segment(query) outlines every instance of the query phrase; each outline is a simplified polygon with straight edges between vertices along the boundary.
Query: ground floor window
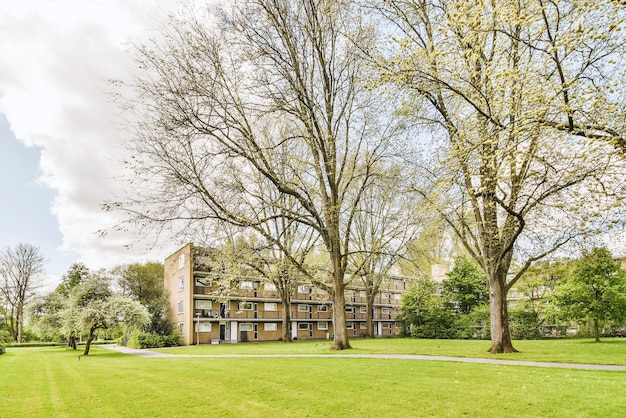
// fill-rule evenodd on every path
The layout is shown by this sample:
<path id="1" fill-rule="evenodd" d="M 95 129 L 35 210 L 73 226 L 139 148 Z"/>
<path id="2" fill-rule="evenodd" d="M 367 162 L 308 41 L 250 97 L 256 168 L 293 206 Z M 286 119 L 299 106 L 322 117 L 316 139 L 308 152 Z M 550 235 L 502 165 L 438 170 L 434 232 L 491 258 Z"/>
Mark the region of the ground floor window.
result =
<path id="1" fill-rule="evenodd" d="M 253 331 L 253 324 L 251 323 L 241 323 L 239 326 L 240 331 Z"/>
<path id="2" fill-rule="evenodd" d="M 301 330 L 309 330 L 309 323 L 304 323 L 300 322 L 302 323 L 298 323 L 298 329 Z"/>
<path id="3" fill-rule="evenodd" d="M 184 335 L 184 324 L 185 323 L 181 322 L 177 324 L 178 332 L 181 336 Z"/>
<path id="4" fill-rule="evenodd" d="M 363 329 L 367 329 L 367 324 L 366 322 L 363 322 L 359 323 L 359 328 L 363 330 Z"/>
<path id="5" fill-rule="evenodd" d="M 318 322 L 317 324 L 318 330 L 328 330 L 328 322 L 324 321 L 326 322 Z"/>
<path id="6" fill-rule="evenodd" d="M 276 331 L 277 329 L 277 323 L 264 323 L 264 330 L 267 331 Z"/>
<path id="7" fill-rule="evenodd" d="M 198 322 L 200 323 L 196 323 L 196 332 L 211 332 L 212 330 L 212 324 L 209 322 Z"/>
<path id="8" fill-rule="evenodd" d="M 347 322 L 346 325 L 346 329 L 352 330 L 353 328 L 354 330 L 354 322 Z"/>

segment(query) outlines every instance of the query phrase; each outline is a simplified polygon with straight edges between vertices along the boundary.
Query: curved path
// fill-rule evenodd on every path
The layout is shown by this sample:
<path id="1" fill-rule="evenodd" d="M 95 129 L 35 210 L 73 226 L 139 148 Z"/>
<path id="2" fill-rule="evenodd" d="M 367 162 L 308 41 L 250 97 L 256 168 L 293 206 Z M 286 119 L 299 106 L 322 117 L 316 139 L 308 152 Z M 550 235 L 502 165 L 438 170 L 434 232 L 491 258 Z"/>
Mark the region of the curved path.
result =
<path id="1" fill-rule="evenodd" d="M 101 347 L 126 354 L 137 355 L 142 357 L 159 358 L 218 358 L 222 357 L 229 358 L 252 358 L 275 357 L 285 358 L 310 357 L 325 358 L 329 357 L 358 358 L 394 359 L 409 360 L 438 361 L 446 361 L 466 363 L 476 363 L 523 366 L 572 369 L 593 370 L 626 371 L 626 365 L 579 364 L 575 363 L 540 362 L 482 358 L 417 355 L 403 354 L 221 354 L 217 355 L 209 354 L 171 354 L 151 351 L 147 349 L 136 349 L 115 345 L 102 345 Z"/>

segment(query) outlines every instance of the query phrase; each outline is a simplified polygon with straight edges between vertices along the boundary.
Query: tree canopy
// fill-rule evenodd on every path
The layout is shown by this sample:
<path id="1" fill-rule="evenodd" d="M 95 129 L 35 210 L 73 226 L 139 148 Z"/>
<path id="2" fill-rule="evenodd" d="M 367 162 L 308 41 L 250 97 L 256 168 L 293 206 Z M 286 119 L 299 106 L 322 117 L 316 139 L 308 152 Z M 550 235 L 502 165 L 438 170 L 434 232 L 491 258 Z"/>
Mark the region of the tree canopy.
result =
<path id="1" fill-rule="evenodd" d="M 375 3 L 375 8 L 385 21 L 394 24 L 393 37 L 376 59 L 380 69 L 380 83 L 393 82 L 405 90 L 404 114 L 431 129 L 436 158 L 422 158 L 416 165 L 424 175 L 414 185 L 415 192 L 430 202 L 430 209 L 439 213 L 487 275 L 490 293 L 491 313 L 491 352 L 515 352 L 508 327 L 507 292 L 532 264 L 578 237 L 602 227 L 608 220 L 610 206 L 619 205 L 623 194 L 624 160 L 616 155 L 614 147 L 623 146 L 624 116 L 622 61 L 626 55 L 623 33 L 624 9 L 616 3 L 569 0 L 512 2 L 508 0 L 470 1 L 407 0 Z M 509 277 L 514 259 L 517 266 Z"/>
<path id="2" fill-rule="evenodd" d="M 605 248 L 594 248 L 589 251 L 585 251 L 582 258 L 577 261 L 571 274 L 563 285 L 557 288 L 555 295 L 555 302 L 567 319 L 591 322 L 595 339 L 599 342 L 600 334 L 600 326 L 604 323 L 611 320 L 620 321 L 626 319 L 626 272 L 614 261 L 611 253 Z"/>

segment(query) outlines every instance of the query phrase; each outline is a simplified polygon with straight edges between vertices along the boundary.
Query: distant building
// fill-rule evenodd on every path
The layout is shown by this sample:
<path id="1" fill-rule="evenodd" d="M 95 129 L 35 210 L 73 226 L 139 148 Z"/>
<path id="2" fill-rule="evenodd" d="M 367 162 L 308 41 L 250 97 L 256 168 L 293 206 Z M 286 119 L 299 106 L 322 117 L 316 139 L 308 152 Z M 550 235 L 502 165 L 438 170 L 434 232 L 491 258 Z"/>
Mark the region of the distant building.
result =
<path id="1" fill-rule="evenodd" d="M 181 335 L 184 345 L 216 343 L 233 343 L 255 341 L 278 341 L 282 335 L 282 304 L 274 284 L 260 277 L 243 272 L 239 275 L 224 277 L 211 270 L 210 258 L 206 249 L 188 244 L 165 259 L 165 281 L 171 308 L 171 319 Z M 322 290 L 302 282 L 294 289 L 290 309 L 292 338 L 300 340 L 311 339 L 331 339 L 333 334 L 332 313 L 333 306 L 331 298 Z M 408 287 L 407 278 L 395 277 L 387 280 L 385 288 L 376 296 L 374 306 L 374 328 L 376 336 L 390 336 L 400 332 L 400 324 L 395 320 L 403 291 Z M 346 318 L 349 337 L 364 336 L 366 329 L 366 303 L 364 287 L 355 284 L 346 289 Z"/>

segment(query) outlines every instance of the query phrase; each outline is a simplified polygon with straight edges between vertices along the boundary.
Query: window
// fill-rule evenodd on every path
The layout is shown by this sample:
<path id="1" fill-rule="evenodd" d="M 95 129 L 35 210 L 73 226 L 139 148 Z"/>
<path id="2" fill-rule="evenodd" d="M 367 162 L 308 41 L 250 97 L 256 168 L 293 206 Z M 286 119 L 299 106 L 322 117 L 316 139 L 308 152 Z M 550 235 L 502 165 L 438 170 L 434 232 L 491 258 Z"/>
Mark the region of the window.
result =
<path id="1" fill-rule="evenodd" d="M 210 322 L 199 322 L 198 324 L 197 322 L 195 328 L 196 332 L 211 332 L 212 330 L 212 326 Z"/>
<path id="2" fill-rule="evenodd" d="M 382 328 L 385 329 L 391 329 L 391 323 L 382 323 Z"/>
<path id="3" fill-rule="evenodd" d="M 195 277 L 195 285 L 197 286 L 206 287 L 210 287 L 212 283 L 210 279 L 206 278 Z"/>
<path id="4" fill-rule="evenodd" d="M 180 314 L 184 313 L 184 300 L 180 299 L 182 300 L 178 300 L 177 309 L 177 313 Z"/>
<path id="5" fill-rule="evenodd" d="M 297 292 L 300 293 L 308 294 L 310 291 L 309 287 L 300 285 L 297 288 Z"/>
<path id="6" fill-rule="evenodd" d="M 386 308 L 384 307 L 382 308 L 381 309 L 381 314 L 390 314 L 391 312 L 390 308 Z"/>
<path id="7" fill-rule="evenodd" d="M 400 322 L 396 322 L 395 325 L 396 328 L 401 328 L 401 324 Z"/>
<path id="8" fill-rule="evenodd" d="M 360 297 L 362 298 L 366 298 L 367 296 L 367 294 L 365 290 L 361 290 L 359 294 Z"/>
<path id="9" fill-rule="evenodd" d="M 345 312 L 347 313 L 354 314 L 355 312 L 355 308 L 353 307 L 345 307 Z"/>
<path id="10" fill-rule="evenodd" d="M 318 322 L 317 325 L 318 330 L 328 330 L 328 322 Z"/>
<path id="11" fill-rule="evenodd" d="M 269 291 L 276 291 L 277 289 L 275 284 L 273 283 L 264 283 L 264 290 Z"/>
<path id="12" fill-rule="evenodd" d="M 277 329 L 277 323 L 264 323 L 264 331 L 276 331 Z"/>
<path id="13" fill-rule="evenodd" d="M 354 329 L 354 322 L 347 322 L 346 325 L 346 329 L 350 330 Z"/>
<path id="14" fill-rule="evenodd" d="M 239 302 L 239 310 L 253 310 L 253 306 L 252 302 Z"/>
<path id="15" fill-rule="evenodd" d="M 298 312 L 309 312 L 309 305 L 305 304 L 299 304 L 298 307 Z"/>
<path id="16" fill-rule="evenodd" d="M 177 280 L 177 290 L 180 291 L 184 290 L 184 277 L 179 277 Z"/>
<path id="17" fill-rule="evenodd" d="M 307 332 L 310 328 L 309 323 L 304 323 L 300 322 L 302 323 L 298 323 L 298 329 L 301 330 L 307 330 Z"/>
<path id="18" fill-rule="evenodd" d="M 240 331 L 253 331 L 253 324 L 251 323 L 241 323 L 239 327 Z"/>
<path id="19" fill-rule="evenodd" d="M 361 308 L 360 306 L 360 313 L 362 314 L 366 314 L 367 312 L 367 307 L 362 306 Z"/>
<path id="20" fill-rule="evenodd" d="M 389 293 L 381 293 L 381 299 L 389 299 Z"/>
<path id="21" fill-rule="evenodd" d="M 184 324 L 183 322 L 179 322 L 177 325 L 178 332 L 181 336 L 184 335 Z"/>
<path id="22" fill-rule="evenodd" d="M 394 299 L 397 300 L 401 300 L 402 296 L 400 293 L 396 293 L 395 295 L 394 293 Z"/>
<path id="23" fill-rule="evenodd" d="M 366 322 L 362 322 L 360 323 L 359 324 L 359 329 L 363 330 L 367 329 L 367 324 Z"/>
<path id="24" fill-rule="evenodd" d="M 267 301 L 264 305 L 265 312 L 266 311 L 277 311 L 277 303 L 267 303 Z"/>
<path id="25" fill-rule="evenodd" d="M 240 281 L 239 288 L 242 289 L 249 290 L 253 289 L 253 282 L 249 281 L 242 281 L 241 283 Z"/>
<path id="26" fill-rule="evenodd" d="M 185 254 L 183 253 L 178 256 L 178 269 L 180 269 L 184 268 L 185 264 Z"/>
<path id="27" fill-rule="evenodd" d="M 328 312 L 328 305 L 318 305 L 317 310 L 317 312 Z"/>
<path id="28" fill-rule="evenodd" d="M 212 309 L 212 301 L 210 300 L 196 300 L 196 309 Z"/>

